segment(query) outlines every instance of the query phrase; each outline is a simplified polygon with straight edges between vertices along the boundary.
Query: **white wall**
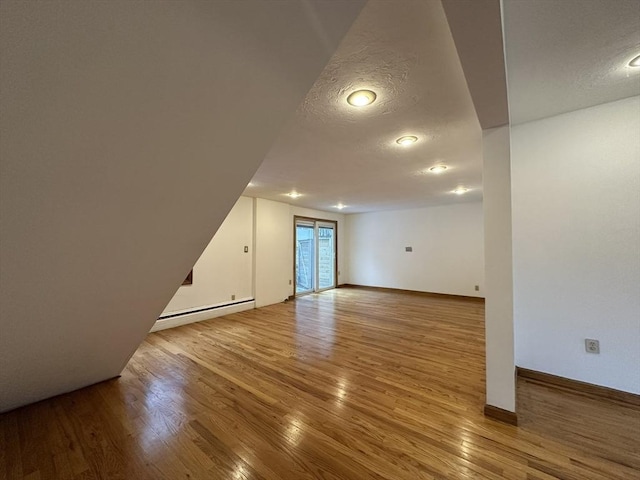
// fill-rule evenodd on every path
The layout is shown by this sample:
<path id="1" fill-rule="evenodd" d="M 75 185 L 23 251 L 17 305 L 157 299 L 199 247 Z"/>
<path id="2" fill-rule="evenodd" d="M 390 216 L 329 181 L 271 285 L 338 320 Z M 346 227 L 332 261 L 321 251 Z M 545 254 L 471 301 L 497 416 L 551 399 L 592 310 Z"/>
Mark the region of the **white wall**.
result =
<path id="1" fill-rule="evenodd" d="M 474 202 L 416 209 L 347 215 L 348 239 L 349 283 L 360 285 L 394 288 L 439 293 L 483 297 L 483 216 L 481 203 Z M 411 246 L 414 252 L 405 252 L 406 246 Z M 480 291 L 473 290 L 475 285 L 480 285 Z"/>
<path id="2" fill-rule="evenodd" d="M 234 302 L 230 296 L 236 294 L 235 302 L 255 298 L 255 306 L 259 307 L 281 302 L 293 294 L 293 285 L 289 283 L 293 278 L 293 239 L 294 215 L 338 221 L 338 269 L 341 273 L 339 280 L 345 276 L 343 272 L 346 268 L 345 229 L 345 215 L 336 213 L 313 210 L 259 198 L 241 197 L 238 201 L 194 267 L 194 284 L 180 287 L 162 314 L 183 313 L 205 307 L 226 305 Z M 169 321 L 159 320 L 154 329 L 202 320 L 217 316 L 217 310 L 194 315 L 186 315 L 183 321 L 176 319 Z M 244 245 L 249 246 L 249 253 L 244 253 Z M 254 308 L 252 303 L 245 308 Z M 228 310 L 219 310 L 228 314 Z"/>
<path id="3" fill-rule="evenodd" d="M 640 97 L 635 97 L 513 127 L 512 142 L 512 163 L 514 290 L 516 333 L 516 359 L 519 366 L 630 392 L 640 393 Z M 588 354 L 584 351 L 584 338 L 600 339 L 601 355 Z"/>
<path id="4" fill-rule="evenodd" d="M 0 2 L 0 228 L 0 412 L 110 378 L 119 374 L 252 177 L 282 127 L 314 82 L 365 2 L 295 2 L 205 2 L 189 0 L 178 2 L 85 1 L 64 0 L 53 2 Z"/>
<path id="5" fill-rule="evenodd" d="M 290 205 L 263 199 L 256 199 L 256 247 L 255 284 L 256 306 L 259 307 L 284 301 L 291 295 L 292 289 L 288 282 L 293 278 L 293 243 L 292 236 L 293 224 Z"/>
<path id="6" fill-rule="evenodd" d="M 486 293 L 485 300 L 486 398 L 486 404 L 514 412 L 516 407 L 514 341 L 512 262 L 512 233 L 510 151 L 510 133 L 508 125 L 483 131 L 484 236 L 484 250 Z"/>
<path id="7" fill-rule="evenodd" d="M 240 197 L 195 265 L 193 271 L 194 280 L 192 285 L 181 286 L 165 309 L 163 314 L 173 313 L 245 300 L 253 298 L 252 285 L 253 263 L 253 199 L 246 197 Z M 248 253 L 244 252 L 244 246 L 248 246 Z M 235 300 L 231 299 L 235 294 Z"/>
<path id="8" fill-rule="evenodd" d="M 294 215 L 329 220 L 336 220 L 338 224 L 338 269 L 341 273 L 338 279 L 338 284 L 344 283 L 345 255 L 343 245 L 345 245 L 345 215 L 336 213 L 313 210 L 264 199 L 256 198 L 256 251 L 255 274 L 255 290 L 256 306 L 258 307 L 280 302 L 294 294 L 293 285 L 289 283 L 293 278 L 293 243 Z"/>

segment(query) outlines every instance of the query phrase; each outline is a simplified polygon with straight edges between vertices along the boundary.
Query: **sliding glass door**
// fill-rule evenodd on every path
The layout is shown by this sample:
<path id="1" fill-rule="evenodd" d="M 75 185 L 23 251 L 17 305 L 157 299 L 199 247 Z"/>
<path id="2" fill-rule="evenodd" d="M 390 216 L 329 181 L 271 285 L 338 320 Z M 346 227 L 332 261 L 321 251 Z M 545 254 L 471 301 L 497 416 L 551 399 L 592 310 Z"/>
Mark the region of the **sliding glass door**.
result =
<path id="1" fill-rule="evenodd" d="M 295 294 L 301 294 L 321 291 L 336 287 L 336 223 L 320 220 L 295 218 Z"/>
<path id="2" fill-rule="evenodd" d="M 325 224 L 317 222 L 317 242 L 318 246 L 317 265 L 317 274 L 318 274 L 316 291 L 324 290 L 335 287 L 335 228 L 334 224 Z"/>
<path id="3" fill-rule="evenodd" d="M 315 256 L 315 226 L 313 222 L 302 222 L 296 222 L 296 237 L 295 246 L 296 250 L 295 259 L 295 264 L 296 294 L 302 293 L 306 293 L 314 291 L 316 265 Z"/>

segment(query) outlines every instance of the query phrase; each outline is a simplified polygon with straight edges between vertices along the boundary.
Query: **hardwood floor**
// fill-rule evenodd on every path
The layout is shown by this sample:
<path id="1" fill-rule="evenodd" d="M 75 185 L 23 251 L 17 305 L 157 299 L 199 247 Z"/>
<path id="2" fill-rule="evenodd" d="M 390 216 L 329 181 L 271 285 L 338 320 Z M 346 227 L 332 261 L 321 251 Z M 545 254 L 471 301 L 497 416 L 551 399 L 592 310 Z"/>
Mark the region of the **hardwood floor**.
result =
<path id="1" fill-rule="evenodd" d="M 470 300 L 373 291 L 348 288 L 303 297 L 295 301 L 150 334 L 120 378 L 0 415 L 0 477 L 8 479 L 286 479 L 387 479 L 392 480 L 485 478 L 498 479 L 640 479 L 640 412 L 638 408 L 570 394 L 525 381 L 518 385 L 520 427 L 515 427 L 484 418 L 484 304 Z"/>

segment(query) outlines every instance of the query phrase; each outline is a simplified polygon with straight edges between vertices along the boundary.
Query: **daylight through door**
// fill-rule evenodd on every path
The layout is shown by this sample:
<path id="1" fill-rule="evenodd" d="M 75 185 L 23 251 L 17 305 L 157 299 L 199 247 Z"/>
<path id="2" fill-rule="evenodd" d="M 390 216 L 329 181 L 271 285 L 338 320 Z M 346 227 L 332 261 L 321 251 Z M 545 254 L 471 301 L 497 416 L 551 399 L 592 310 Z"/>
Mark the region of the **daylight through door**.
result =
<path id="1" fill-rule="evenodd" d="M 295 218 L 294 260 L 295 274 L 295 295 L 320 291 L 336 287 L 336 223 L 322 220 Z"/>

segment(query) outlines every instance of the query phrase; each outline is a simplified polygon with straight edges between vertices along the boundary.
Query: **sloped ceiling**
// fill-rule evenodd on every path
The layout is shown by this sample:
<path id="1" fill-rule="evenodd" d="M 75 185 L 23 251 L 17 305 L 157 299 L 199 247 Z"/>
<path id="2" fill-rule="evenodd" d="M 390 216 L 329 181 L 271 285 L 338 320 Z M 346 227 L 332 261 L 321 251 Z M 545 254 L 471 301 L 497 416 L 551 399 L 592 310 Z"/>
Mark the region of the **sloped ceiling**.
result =
<path id="1" fill-rule="evenodd" d="M 118 375 L 217 229 L 266 154 L 282 126 L 314 82 L 363 5 L 363 1 L 335 2 L 194 1 L 164 2 L 97 1 L 0 2 L 0 183 L 0 412 Z"/>
<path id="2" fill-rule="evenodd" d="M 628 61 L 640 54 L 640 0 L 405 0 L 400 1 L 370 0 L 309 94 L 280 134 L 245 194 L 333 212 L 338 204 L 346 205 L 342 213 L 390 210 L 478 200 L 482 198 L 480 130 L 511 123 L 517 124 L 640 94 L 640 68 L 628 67 Z M 346 97 L 357 88 L 371 88 L 379 94 L 375 104 L 360 109 L 347 106 Z M 401 148 L 394 141 L 402 135 L 418 135 L 419 141 L 411 147 Z M 446 173 L 435 176 L 423 173 L 430 167 L 441 162 L 451 167 Z M 450 193 L 458 184 L 471 188 L 469 193 L 459 197 Z M 294 190 L 303 196 L 293 200 L 285 195 Z"/>
<path id="3" fill-rule="evenodd" d="M 349 213 L 417 207 L 478 200 L 482 198 L 481 161 L 481 130 L 442 5 L 439 0 L 370 0 L 315 84 L 273 145 L 245 194 L 330 211 L 339 203 L 346 205 L 342 212 Z M 368 88 L 377 92 L 377 100 L 371 106 L 356 108 L 345 102 L 348 95 L 359 88 Z M 408 147 L 399 146 L 395 140 L 404 135 L 416 135 L 419 141 Z M 447 171 L 438 175 L 427 173 L 428 168 L 443 163 L 449 167 Z M 466 186 L 470 191 L 461 197 L 451 192 L 458 186 Z M 294 200 L 285 195 L 294 190 L 303 195 Z"/>
<path id="4" fill-rule="evenodd" d="M 493 128 L 509 123 L 509 113 L 507 95 L 507 89 L 500 0 L 442 0 L 443 5 L 474 105 L 480 123 L 483 129 Z"/>

